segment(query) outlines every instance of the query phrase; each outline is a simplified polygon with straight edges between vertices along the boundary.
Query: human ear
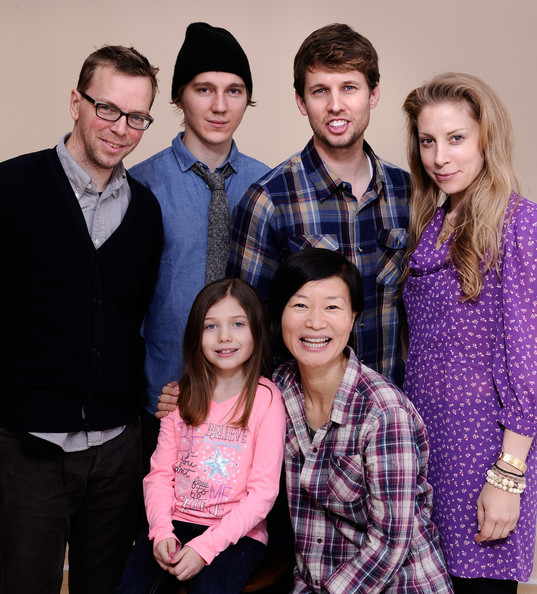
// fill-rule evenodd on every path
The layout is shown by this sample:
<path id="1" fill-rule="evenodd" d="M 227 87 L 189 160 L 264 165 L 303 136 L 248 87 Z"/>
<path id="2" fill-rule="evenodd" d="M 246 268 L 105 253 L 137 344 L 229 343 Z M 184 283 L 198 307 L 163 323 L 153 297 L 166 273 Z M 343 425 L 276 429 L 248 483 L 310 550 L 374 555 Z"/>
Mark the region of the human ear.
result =
<path id="1" fill-rule="evenodd" d="M 74 88 L 71 92 L 70 96 L 69 109 L 73 120 L 76 121 L 79 119 L 80 100 L 80 96 L 78 92 Z"/>
<path id="2" fill-rule="evenodd" d="M 380 87 L 378 83 L 377 83 L 375 87 L 371 90 L 369 98 L 370 108 L 370 109 L 374 109 L 378 103 L 380 99 Z"/>
<path id="3" fill-rule="evenodd" d="M 299 110 L 302 115 L 305 116 L 308 114 L 306 105 L 304 101 L 295 90 L 295 99 Z"/>

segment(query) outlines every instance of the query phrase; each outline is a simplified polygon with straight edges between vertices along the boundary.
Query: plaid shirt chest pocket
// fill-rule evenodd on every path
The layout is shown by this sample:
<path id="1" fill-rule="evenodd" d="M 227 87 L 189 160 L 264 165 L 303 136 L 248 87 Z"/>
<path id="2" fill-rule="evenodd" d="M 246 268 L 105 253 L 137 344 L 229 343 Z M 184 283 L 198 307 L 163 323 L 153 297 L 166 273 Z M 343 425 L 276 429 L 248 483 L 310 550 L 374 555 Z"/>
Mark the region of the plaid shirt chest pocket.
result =
<path id="1" fill-rule="evenodd" d="M 337 456 L 331 455 L 329 461 L 328 473 L 325 481 L 322 480 L 325 496 L 321 502 L 330 515 L 333 524 L 337 531 L 345 532 L 351 524 L 352 530 L 361 532 L 367 523 L 367 505 L 369 500 L 363 478 L 361 460 L 360 456 Z"/>
<path id="2" fill-rule="evenodd" d="M 396 286 L 402 274 L 402 266 L 408 239 L 408 233 L 406 229 L 402 228 L 395 228 L 393 229 L 383 229 L 379 230 L 377 235 L 379 250 L 379 255 L 377 279 L 377 284 L 388 286 Z"/>
<path id="3" fill-rule="evenodd" d="M 366 492 L 363 476 L 363 470 L 362 461 L 360 456 L 341 455 L 330 455 L 326 482 L 328 499 L 344 502 L 351 502 L 362 498 Z"/>

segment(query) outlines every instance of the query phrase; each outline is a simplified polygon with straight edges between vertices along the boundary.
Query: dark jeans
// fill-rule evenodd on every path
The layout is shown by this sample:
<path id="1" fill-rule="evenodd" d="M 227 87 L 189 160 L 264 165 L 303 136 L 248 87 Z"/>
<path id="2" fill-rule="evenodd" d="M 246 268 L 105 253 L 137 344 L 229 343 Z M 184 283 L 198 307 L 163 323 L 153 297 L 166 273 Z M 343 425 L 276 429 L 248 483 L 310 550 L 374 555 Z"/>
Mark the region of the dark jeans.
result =
<path id="1" fill-rule="evenodd" d="M 455 594 L 516 594 L 517 590 L 518 582 L 511 580 L 504 580 L 485 578 L 468 579 L 451 576 Z"/>
<path id="2" fill-rule="evenodd" d="M 141 432 L 142 452 L 143 476 L 145 477 L 150 471 L 150 463 L 151 457 L 155 450 L 157 444 L 160 425 L 160 420 L 150 413 L 145 408 L 140 407 Z M 138 492 L 139 505 L 138 520 L 135 532 L 136 535 L 143 534 L 144 538 L 147 536 L 148 526 L 144 503 L 142 482 L 140 481 Z"/>
<path id="3" fill-rule="evenodd" d="M 152 455 L 155 450 L 157 444 L 160 426 L 160 420 L 141 406 L 140 416 L 141 420 L 142 442 L 143 470 L 144 476 L 148 474 L 150 470 L 150 460 Z"/>
<path id="4" fill-rule="evenodd" d="M 263 558 L 266 547 L 260 542 L 248 537 L 243 537 L 234 545 L 230 546 L 215 557 L 213 561 L 202 569 L 200 573 L 190 580 L 183 583 L 189 594 L 238 594 L 243 588 L 251 575 Z M 176 594 L 180 583 L 175 576 L 161 569 L 153 555 L 153 544 L 146 535 L 138 538 L 129 559 L 117 594 Z M 174 533 L 183 546 L 207 529 L 207 526 L 174 521 Z"/>
<path id="5" fill-rule="evenodd" d="M 103 444 L 81 452 L 65 453 L 59 448 L 17 432 L 0 429 L 0 593 L 5 594 L 58 594 L 62 581 L 66 543 L 69 543 L 69 594 L 112 594 L 119 584 L 123 566 L 131 548 L 137 517 L 137 499 L 133 495 L 139 487 L 141 476 L 141 451 L 139 422 L 126 427 L 119 436 Z"/>

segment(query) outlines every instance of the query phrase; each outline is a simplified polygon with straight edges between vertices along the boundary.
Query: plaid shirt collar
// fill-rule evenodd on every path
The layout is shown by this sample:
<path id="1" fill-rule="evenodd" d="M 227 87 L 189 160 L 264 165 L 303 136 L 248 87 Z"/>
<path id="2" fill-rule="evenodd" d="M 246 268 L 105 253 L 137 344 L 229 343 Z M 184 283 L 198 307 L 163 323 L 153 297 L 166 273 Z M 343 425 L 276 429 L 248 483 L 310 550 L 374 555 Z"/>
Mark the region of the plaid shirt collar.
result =
<path id="1" fill-rule="evenodd" d="M 279 385 L 287 387 L 281 389 L 284 394 L 290 418 L 300 439 L 307 437 L 307 431 L 303 431 L 307 424 L 300 383 L 285 381 L 291 377 L 300 377 L 297 360 L 293 360 L 281 365 L 276 371 L 274 377 L 278 377 Z M 348 360 L 344 375 L 335 395 L 330 416 L 330 422 L 342 425 L 347 423 L 349 412 L 348 405 L 349 397 L 354 394 L 361 375 L 362 366 L 351 347 L 346 346 L 343 352 Z"/>
<path id="2" fill-rule="evenodd" d="M 321 158 L 314 145 L 312 137 L 300 155 L 306 172 L 316 190 L 317 196 L 320 202 L 322 202 L 347 184 L 336 175 L 336 174 L 329 170 Z M 384 187 L 386 184 L 386 177 L 383 168 L 379 166 L 379 160 L 369 144 L 364 140 L 363 143 L 363 149 L 367 156 L 369 157 L 373 172 L 369 185 L 361 201 L 364 206 L 379 197 L 385 198 Z"/>

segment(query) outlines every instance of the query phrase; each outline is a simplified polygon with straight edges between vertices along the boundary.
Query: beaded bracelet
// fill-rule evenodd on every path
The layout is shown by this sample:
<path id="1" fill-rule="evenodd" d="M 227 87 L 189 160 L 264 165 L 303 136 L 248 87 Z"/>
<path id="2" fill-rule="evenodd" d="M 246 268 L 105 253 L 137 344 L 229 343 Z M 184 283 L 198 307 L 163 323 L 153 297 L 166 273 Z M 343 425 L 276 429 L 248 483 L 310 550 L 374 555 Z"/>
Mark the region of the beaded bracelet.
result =
<path id="1" fill-rule="evenodd" d="M 506 476 L 502 476 L 493 469 L 489 469 L 486 474 L 486 481 L 493 486 L 499 489 L 503 490 L 507 492 L 518 494 L 522 493 L 526 487 L 526 483 L 525 480 L 521 481 L 516 481 L 511 478 Z"/>
<path id="2" fill-rule="evenodd" d="M 520 494 L 525 490 L 525 485 L 515 485 L 514 481 L 510 481 L 507 479 L 502 479 L 498 477 L 492 476 L 487 474 L 486 481 L 493 486 L 501 490 L 515 494 Z"/>
<path id="3" fill-rule="evenodd" d="M 525 473 L 519 474 L 508 471 L 501 468 L 496 464 L 498 463 L 494 463 L 493 466 L 494 469 L 502 473 L 519 478 L 523 478 L 525 477 Z"/>
<path id="4" fill-rule="evenodd" d="M 499 475 L 503 477 L 512 478 L 517 482 L 525 484 L 526 480 L 525 474 L 519 475 L 505 470 L 501 468 L 495 463 L 492 468 L 494 473 Z"/>
<path id="5" fill-rule="evenodd" d="M 492 471 L 502 479 L 506 478 L 513 481 L 517 484 L 524 485 L 526 484 L 526 479 L 525 475 L 519 476 L 521 475 L 516 475 L 507 471 L 505 471 L 499 467 L 493 467 Z"/>

